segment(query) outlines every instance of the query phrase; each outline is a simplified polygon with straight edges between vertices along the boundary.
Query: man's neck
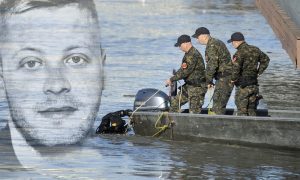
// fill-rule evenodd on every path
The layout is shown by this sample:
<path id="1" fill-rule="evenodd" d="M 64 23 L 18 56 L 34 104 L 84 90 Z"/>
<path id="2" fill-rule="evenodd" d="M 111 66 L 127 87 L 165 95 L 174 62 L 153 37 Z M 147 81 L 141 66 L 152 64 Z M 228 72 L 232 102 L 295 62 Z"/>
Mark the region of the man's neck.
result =
<path id="1" fill-rule="evenodd" d="M 212 38 L 213 37 L 209 36 L 208 37 L 206 40 L 206 45 L 207 45 L 211 42 Z"/>
<path id="2" fill-rule="evenodd" d="M 193 46 L 191 45 L 186 48 L 186 53 L 188 53 L 191 49 Z"/>
<path id="3" fill-rule="evenodd" d="M 238 44 L 236 49 L 240 49 L 245 43 L 245 41 L 243 41 Z"/>

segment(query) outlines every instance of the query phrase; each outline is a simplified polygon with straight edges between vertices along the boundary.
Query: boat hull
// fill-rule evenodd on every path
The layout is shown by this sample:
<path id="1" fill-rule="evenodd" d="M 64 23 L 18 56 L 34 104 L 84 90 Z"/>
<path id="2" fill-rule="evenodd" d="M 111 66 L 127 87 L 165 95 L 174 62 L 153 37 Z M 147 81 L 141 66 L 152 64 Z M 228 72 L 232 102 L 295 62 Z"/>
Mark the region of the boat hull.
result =
<path id="1" fill-rule="evenodd" d="M 170 139 L 184 141 L 188 140 L 191 141 L 214 141 L 235 144 L 240 144 L 260 146 L 272 146 L 281 148 L 300 149 L 300 113 L 283 111 L 283 117 L 280 117 L 280 112 L 275 110 L 274 114 L 279 115 L 276 117 L 269 117 L 255 116 L 257 117 L 243 116 L 217 115 L 174 113 L 168 113 L 168 117 L 165 115 L 159 119 L 161 113 L 149 112 L 136 112 L 132 117 L 133 127 L 135 134 L 145 136 L 154 136 L 165 139 Z"/>

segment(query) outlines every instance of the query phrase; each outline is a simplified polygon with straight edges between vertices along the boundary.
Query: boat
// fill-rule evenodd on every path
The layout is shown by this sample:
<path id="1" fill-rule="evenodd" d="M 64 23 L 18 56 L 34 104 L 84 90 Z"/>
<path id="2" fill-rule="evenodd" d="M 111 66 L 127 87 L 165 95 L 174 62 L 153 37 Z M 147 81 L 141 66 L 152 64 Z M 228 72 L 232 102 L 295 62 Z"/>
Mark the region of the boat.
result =
<path id="1" fill-rule="evenodd" d="M 202 109 L 201 114 L 175 113 L 167 113 L 168 105 L 168 96 L 159 90 L 148 88 L 150 89 L 142 89 L 137 93 L 134 104 L 134 111 L 131 117 L 131 121 L 135 135 L 154 137 L 162 139 L 180 141 L 212 142 L 241 145 L 252 146 L 269 147 L 300 150 L 300 111 L 279 110 L 259 109 L 257 111 L 257 116 L 235 116 L 235 109 L 226 109 L 226 115 L 208 115 L 208 109 Z"/>

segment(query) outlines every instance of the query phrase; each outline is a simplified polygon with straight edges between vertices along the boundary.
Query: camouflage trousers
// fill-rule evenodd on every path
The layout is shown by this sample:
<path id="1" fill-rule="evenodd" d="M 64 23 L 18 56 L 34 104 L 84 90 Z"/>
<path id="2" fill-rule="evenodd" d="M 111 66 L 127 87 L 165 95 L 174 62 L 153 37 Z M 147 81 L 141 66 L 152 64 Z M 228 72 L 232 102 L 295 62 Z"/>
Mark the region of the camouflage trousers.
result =
<path id="1" fill-rule="evenodd" d="M 185 84 L 185 85 L 182 86 L 182 90 L 173 98 L 171 100 L 171 105 L 170 112 L 181 112 L 180 107 L 188 102 L 189 102 L 189 113 L 200 113 L 204 102 L 204 97 L 207 90 L 207 89 L 204 83 L 201 87 L 197 87 Z"/>
<path id="2" fill-rule="evenodd" d="M 214 93 L 212 99 L 213 97 L 213 104 L 212 111 L 217 114 L 220 115 L 225 114 L 226 110 L 226 106 L 230 97 L 232 91 L 234 86 L 231 82 L 231 77 L 229 76 L 225 77 L 223 77 L 216 81 Z"/>
<path id="3" fill-rule="evenodd" d="M 237 87 L 236 92 L 235 99 L 235 103 L 237 107 L 238 113 L 237 111 L 237 115 L 244 116 L 256 116 L 256 111 L 257 105 L 256 98 L 259 92 L 259 89 L 257 85 L 252 85 L 250 86 L 246 86 L 245 88 Z"/>

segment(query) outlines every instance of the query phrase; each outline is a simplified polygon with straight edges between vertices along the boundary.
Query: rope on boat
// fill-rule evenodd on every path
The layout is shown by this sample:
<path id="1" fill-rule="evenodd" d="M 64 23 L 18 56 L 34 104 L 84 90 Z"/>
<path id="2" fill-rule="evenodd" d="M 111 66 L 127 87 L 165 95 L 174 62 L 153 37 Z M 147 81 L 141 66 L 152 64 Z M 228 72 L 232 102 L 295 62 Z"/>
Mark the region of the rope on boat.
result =
<path id="1" fill-rule="evenodd" d="M 169 138 L 173 139 L 173 128 L 174 122 L 170 119 L 169 114 L 168 112 L 162 112 L 159 116 L 155 123 L 155 129 L 159 130 L 153 135 L 151 136 L 154 137 L 158 137 L 167 130 L 167 129 L 172 128 L 171 135 L 171 137 Z M 161 121 L 163 118 L 164 117 L 166 117 L 168 122 L 165 124 L 161 125 L 162 124 Z M 159 123 L 160 121 L 160 125 L 157 124 L 159 124 Z"/>

